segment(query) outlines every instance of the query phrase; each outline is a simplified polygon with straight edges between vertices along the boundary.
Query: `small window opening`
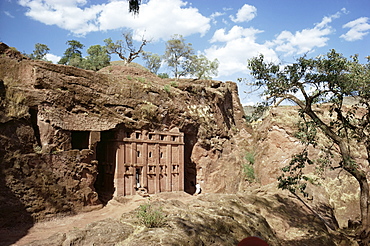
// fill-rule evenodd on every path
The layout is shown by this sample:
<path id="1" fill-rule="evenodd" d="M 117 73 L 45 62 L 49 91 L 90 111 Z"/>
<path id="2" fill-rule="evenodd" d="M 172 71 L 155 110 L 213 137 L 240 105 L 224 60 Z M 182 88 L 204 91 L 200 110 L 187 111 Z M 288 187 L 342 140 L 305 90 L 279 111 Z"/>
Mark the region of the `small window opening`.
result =
<path id="1" fill-rule="evenodd" d="M 149 152 L 149 158 L 152 158 L 152 152 Z"/>
<path id="2" fill-rule="evenodd" d="M 81 150 L 84 149 L 88 149 L 89 145 L 89 141 L 90 133 L 89 131 L 72 131 L 71 135 L 72 141 L 72 149 L 77 149 Z"/>
<path id="3" fill-rule="evenodd" d="M 140 157 L 141 156 L 141 152 L 139 151 L 137 151 L 137 157 Z"/>
<path id="4" fill-rule="evenodd" d="M 163 158 L 163 152 L 160 153 L 160 158 Z"/>
<path id="5" fill-rule="evenodd" d="M 165 135 L 160 135 L 160 138 L 162 141 L 165 140 Z"/>
<path id="6" fill-rule="evenodd" d="M 172 136 L 172 141 L 176 141 L 176 137 L 174 136 Z"/>
<path id="7" fill-rule="evenodd" d="M 136 139 L 140 139 L 140 133 L 137 132 L 136 135 Z"/>
<path id="8" fill-rule="evenodd" d="M 151 140 L 153 139 L 153 134 L 149 134 L 148 138 Z"/>

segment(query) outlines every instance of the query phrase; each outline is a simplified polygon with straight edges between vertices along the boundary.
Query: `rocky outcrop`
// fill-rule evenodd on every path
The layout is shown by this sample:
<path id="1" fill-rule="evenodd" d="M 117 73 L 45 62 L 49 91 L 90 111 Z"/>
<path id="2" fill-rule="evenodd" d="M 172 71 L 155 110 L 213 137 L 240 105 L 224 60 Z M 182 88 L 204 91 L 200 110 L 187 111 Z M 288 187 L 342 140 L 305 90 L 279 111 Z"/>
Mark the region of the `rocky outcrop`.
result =
<path id="1" fill-rule="evenodd" d="M 241 173 L 242 153 L 245 146 L 244 139 L 249 136 L 246 130 L 236 84 L 232 82 L 185 80 L 163 80 L 145 70 L 126 66 L 111 66 L 96 72 L 24 58 L 20 53 L 1 43 L 0 48 L 0 85 L 1 93 L 0 132 L 1 199 L 8 202 L 0 204 L 1 210 L 5 215 L 7 223 L 16 215 L 12 208 L 14 204 L 22 204 L 22 209 L 28 218 L 41 219 L 60 213 L 74 213 L 82 210 L 84 206 L 95 206 L 101 202 L 94 186 L 98 173 L 99 162 L 96 155 L 96 147 L 102 135 L 109 134 L 117 129 L 128 131 L 142 130 L 155 131 L 169 131 L 176 127 L 185 135 L 185 191 L 191 194 L 195 191 L 195 184 L 200 184 L 203 192 L 237 192 L 243 179 Z M 86 140 L 84 132 L 90 133 Z M 9 194 L 14 196 L 9 201 Z"/>
<path id="2" fill-rule="evenodd" d="M 316 148 L 310 147 L 308 151 L 311 159 L 316 161 L 317 165 L 307 166 L 303 171 L 312 181 L 307 183 L 308 198 L 301 198 L 329 223 L 333 229 L 353 229 L 360 219 L 359 196 L 359 186 L 355 178 L 342 169 L 334 169 L 319 163 L 320 159 L 324 153 L 322 148 L 327 142 L 326 137 L 319 132 Z M 282 168 L 288 165 L 293 155 L 299 153 L 304 147 L 294 134 L 299 130 L 297 125 L 300 120 L 297 113 L 297 108 L 292 106 L 279 106 L 271 109 L 264 114 L 264 119 L 254 124 L 253 139 L 255 153 L 255 162 L 254 166 L 258 182 L 263 186 L 273 184 L 277 185 L 277 179 L 282 173 Z M 357 147 L 353 146 L 353 153 L 355 153 L 356 162 L 363 166 L 367 162 L 365 152 L 355 151 Z M 313 109 L 326 117 L 330 117 L 326 105 L 317 105 Z M 340 156 L 334 153 L 333 158 L 334 162 L 332 166 L 337 167 L 336 162 L 340 163 Z"/>
<path id="3" fill-rule="evenodd" d="M 237 245 L 244 237 L 255 236 L 262 238 L 272 246 L 311 245 L 352 245 L 350 241 L 339 235 L 335 236 L 328 232 L 326 226 L 297 200 L 291 197 L 285 192 L 278 191 L 274 185 L 256 189 L 244 193 L 230 194 L 204 194 L 192 199 L 164 193 L 153 196 L 151 200 L 145 202 L 165 216 L 165 223 L 157 228 L 147 228 L 140 223 L 137 217 L 138 211 L 123 214 L 120 218 L 110 218 L 92 223 L 84 228 L 74 229 L 68 232 L 55 234 L 45 240 L 35 241 L 29 245 L 37 246 L 46 245 L 85 245 L 93 244 L 98 245 L 193 245 Z"/>

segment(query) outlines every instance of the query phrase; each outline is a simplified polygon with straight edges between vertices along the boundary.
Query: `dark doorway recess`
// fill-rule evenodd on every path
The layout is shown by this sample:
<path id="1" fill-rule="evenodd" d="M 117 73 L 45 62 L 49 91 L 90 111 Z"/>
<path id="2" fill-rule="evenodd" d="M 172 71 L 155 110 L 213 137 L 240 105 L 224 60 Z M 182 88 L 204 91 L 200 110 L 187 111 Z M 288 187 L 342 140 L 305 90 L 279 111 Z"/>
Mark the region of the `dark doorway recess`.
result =
<path id="1" fill-rule="evenodd" d="M 195 132 L 193 133 L 184 135 L 184 140 L 185 144 L 184 149 L 184 190 L 185 192 L 190 194 L 194 194 L 196 190 L 195 186 L 197 182 L 197 172 L 196 165 L 191 159 L 192 152 L 194 146 L 197 141 L 197 133 Z"/>
<path id="2" fill-rule="evenodd" d="M 90 132 L 88 131 L 72 131 L 71 135 L 72 141 L 72 149 L 78 149 L 80 150 L 89 148 L 89 142 Z"/>
<path id="3" fill-rule="evenodd" d="M 108 201 L 112 199 L 115 191 L 114 186 L 115 159 L 115 151 L 116 151 L 113 140 L 114 140 L 114 131 L 102 131 L 101 134 L 101 140 L 97 145 L 96 154 L 98 162 L 98 174 L 94 186 L 95 189 L 98 194 L 99 199 L 104 205 L 108 203 Z"/>
<path id="4" fill-rule="evenodd" d="M 30 116 L 31 124 L 34 131 L 35 136 L 38 146 L 41 146 L 40 133 L 40 132 L 37 121 L 38 121 L 37 116 L 38 112 L 37 107 L 31 107 L 33 108 L 29 108 L 29 112 Z"/>

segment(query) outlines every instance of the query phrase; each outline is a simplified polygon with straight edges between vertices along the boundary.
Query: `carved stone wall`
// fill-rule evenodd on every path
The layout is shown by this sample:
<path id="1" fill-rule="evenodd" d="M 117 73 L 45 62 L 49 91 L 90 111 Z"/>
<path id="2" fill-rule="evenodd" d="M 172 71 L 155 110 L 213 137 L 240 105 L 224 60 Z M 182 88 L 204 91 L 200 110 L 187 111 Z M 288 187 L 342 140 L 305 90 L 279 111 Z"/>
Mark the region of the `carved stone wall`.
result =
<path id="1" fill-rule="evenodd" d="M 105 193 L 115 196 L 124 196 L 136 194 L 139 189 L 145 189 L 146 193 L 153 194 L 161 192 L 178 191 L 184 190 L 184 135 L 177 129 L 167 132 L 154 132 L 142 131 L 126 132 L 122 130 L 115 132 L 114 137 L 106 141 L 103 140 L 104 144 L 99 151 L 104 155 L 99 161 L 100 185 L 101 194 Z"/>

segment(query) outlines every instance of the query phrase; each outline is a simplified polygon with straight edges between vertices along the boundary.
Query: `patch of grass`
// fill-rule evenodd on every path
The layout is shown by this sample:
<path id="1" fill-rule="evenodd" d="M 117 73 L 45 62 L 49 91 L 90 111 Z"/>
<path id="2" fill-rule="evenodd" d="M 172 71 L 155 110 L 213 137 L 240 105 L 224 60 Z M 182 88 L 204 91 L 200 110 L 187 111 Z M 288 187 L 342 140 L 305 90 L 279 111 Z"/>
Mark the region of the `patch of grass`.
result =
<path id="1" fill-rule="evenodd" d="M 28 115 L 28 108 L 25 104 L 26 97 L 25 96 L 22 92 L 18 92 L 14 91 L 16 90 L 8 89 L 6 93 L 6 100 L 7 104 L 6 113 L 8 117 L 20 118 L 24 116 Z"/>
<path id="2" fill-rule="evenodd" d="M 137 219 L 138 217 L 140 223 L 148 228 L 156 228 L 164 226 L 166 222 L 166 218 L 161 208 L 157 208 L 153 207 L 153 205 L 148 202 L 148 203 L 140 205 L 137 211 Z"/>
<path id="3" fill-rule="evenodd" d="M 136 80 L 142 83 L 145 83 L 146 81 L 146 79 L 142 77 L 137 77 Z"/>
<path id="4" fill-rule="evenodd" d="M 129 74 L 126 78 L 131 81 L 132 80 L 134 79 L 132 78 Z"/>
<path id="5" fill-rule="evenodd" d="M 165 92 L 170 93 L 171 89 L 171 86 L 169 85 L 164 85 L 164 90 Z"/>
<path id="6" fill-rule="evenodd" d="M 255 153 L 253 152 L 246 152 L 245 157 L 244 155 L 245 162 L 242 166 L 243 173 L 247 181 L 251 182 L 255 181 L 256 178 L 254 170 L 254 166 L 253 166 L 255 162 Z"/>
<path id="7" fill-rule="evenodd" d="M 245 154 L 244 158 L 249 164 L 254 165 L 255 161 L 255 153 L 253 152 L 246 152 L 246 154 Z"/>
<path id="8" fill-rule="evenodd" d="M 175 81 L 171 81 L 171 84 L 169 84 L 173 87 L 177 88 L 178 86 L 177 82 Z"/>

